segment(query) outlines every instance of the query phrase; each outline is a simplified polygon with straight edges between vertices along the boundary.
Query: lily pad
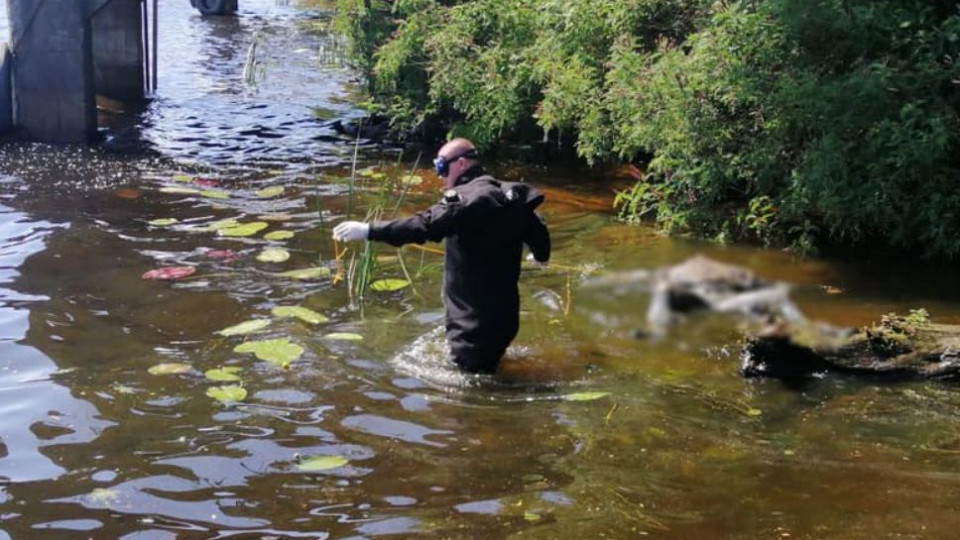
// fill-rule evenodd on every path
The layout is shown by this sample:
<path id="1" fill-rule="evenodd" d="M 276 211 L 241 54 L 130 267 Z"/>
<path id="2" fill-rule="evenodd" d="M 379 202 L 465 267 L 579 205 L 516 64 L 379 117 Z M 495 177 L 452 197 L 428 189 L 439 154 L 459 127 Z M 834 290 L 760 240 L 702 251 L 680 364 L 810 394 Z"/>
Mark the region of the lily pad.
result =
<path id="1" fill-rule="evenodd" d="M 381 279 L 370 284 L 370 288 L 375 291 L 382 292 L 390 292 L 402 289 L 410 285 L 409 281 L 402 279 L 388 278 L 390 279 Z"/>
<path id="2" fill-rule="evenodd" d="M 595 392 L 585 392 L 569 394 L 562 396 L 562 399 L 569 401 L 591 401 L 600 399 L 609 396 L 610 392 L 593 391 Z"/>
<path id="3" fill-rule="evenodd" d="M 230 196 L 229 192 L 224 191 L 220 190 L 205 190 L 200 192 L 200 195 L 207 198 L 218 199 L 228 199 Z"/>
<path id="4" fill-rule="evenodd" d="M 268 262 L 279 263 L 284 262 L 290 259 L 290 252 L 285 249 L 279 248 L 267 248 L 259 253 L 257 256 L 257 260 L 263 262 Z"/>
<path id="5" fill-rule="evenodd" d="M 325 471 L 339 468 L 349 464 L 349 460 L 340 456 L 314 456 L 302 460 L 298 465 L 299 470 L 310 472 Z"/>
<path id="6" fill-rule="evenodd" d="M 227 228 L 219 229 L 217 233 L 221 236 L 230 237 L 248 237 L 256 234 L 269 226 L 267 223 L 258 221 Z"/>
<path id="7" fill-rule="evenodd" d="M 115 196 L 122 199 L 132 200 L 140 197 L 140 190 L 133 188 L 118 188 L 114 193 Z"/>
<path id="8" fill-rule="evenodd" d="M 238 220 L 231 218 L 219 220 L 212 223 L 207 226 L 213 230 L 219 230 L 237 227 L 240 226 L 240 222 Z"/>
<path id="9" fill-rule="evenodd" d="M 299 306 L 279 306 L 272 309 L 272 314 L 277 317 L 284 318 L 297 318 L 311 324 L 318 324 L 328 322 L 329 319 L 323 315 L 307 308 Z"/>
<path id="10" fill-rule="evenodd" d="M 187 187 L 173 186 L 166 186 L 159 189 L 160 193 L 175 194 L 182 194 L 186 195 L 191 194 L 199 194 L 200 190 L 192 188 Z"/>
<path id="11" fill-rule="evenodd" d="M 258 332 L 270 325 L 271 321 L 268 319 L 254 319 L 231 326 L 218 331 L 216 333 L 222 336 L 231 336 L 246 335 Z"/>
<path id="12" fill-rule="evenodd" d="M 331 273 L 330 269 L 326 267 L 316 267 L 312 268 L 296 269 L 281 273 L 282 276 L 300 280 L 311 280 L 329 277 Z"/>
<path id="13" fill-rule="evenodd" d="M 374 180 L 380 180 L 386 178 L 387 175 L 385 173 L 377 171 L 375 167 L 369 167 L 359 171 L 358 174 L 363 177 L 370 178 Z"/>
<path id="14" fill-rule="evenodd" d="M 226 382 L 239 381 L 240 377 L 236 374 L 242 371 L 242 368 L 238 367 L 222 367 L 224 368 L 213 369 L 206 371 L 205 375 L 207 379 L 218 382 Z"/>
<path id="15" fill-rule="evenodd" d="M 223 403 L 231 403 L 243 401 L 247 396 L 247 391 L 242 387 L 238 385 L 226 385 L 224 386 L 212 387 L 207 389 L 206 395 Z"/>
<path id="16" fill-rule="evenodd" d="M 194 177 L 190 175 L 182 174 L 178 174 L 173 176 L 173 180 L 177 182 L 184 183 L 188 183 L 192 182 Z"/>
<path id="17" fill-rule="evenodd" d="M 749 408 L 746 412 L 747 415 L 753 417 L 758 417 L 763 415 L 763 414 L 762 410 L 755 408 Z"/>
<path id="18" fill-rule="evenodd" d="M 161 375 L 180 374 L 189 372 L 192 368 L 191 365 L 183 363 L 163 363 L 152 366 L 148 370 L 148 372 L 153 375 Z"/>
<path id="19" fill-rule="evenodd" d="M 238 253 L 232 250 L 227 249 L 225 250 L 214 250 L 206 251 L 204 254 L 206 257 L 211 259 L 228 260 L 236 259 L 238 257 Z"/>
<path id="20" fill-rule="evenodd" d="M 179 220 L 175 218 L 160 218 L 154 219 L 149 221 L 148 223 L 153 226 L 159 226 L 157 227 L 167 226 L 175 224 L 179 222 Z"/>
<path id="21" fill-rule="evenodd" d="M 275 213 L 269 213 L 257 216 L 257 219 L 264 221 L 277 222 L 284 222 L 289 221 L 293 218 L 287 214 Z"/>
<path id="22" fill-rule="evenodd" d="M 333 340 L 348 341 L 359 341 L 363 340 L 363 336 L 353 333 L 341 332 L 324 335 L 325 339 Z"/>
<path id="23" fill-rule="evenodd" d="M 234 351 L 238 353 L 253 353 L 259 359 L 284 368 L 288 367 L 291 362 L 299 358 L 303 354 L 304 349 L 285 338 L 257 341 L 249 341 L 241 344 L 234 348 Z"/>
<path id="24" fill-rule="evenodd" d="M 295 236 L 295 233 L 291 231 L 281 230 L 273 231 L 264 235 L 265 240 L 277 241 L 286 240 L 291 238 Z"/>
<path id="25" fill-rule="evenodd" d="M 415 175 L 405 175 L 400 178 L 401 184 L 409 186 L 414 186 L 422 184 L 423 180 L 421 176 Z"/>
<path id="26" fill-rule="evenodd" d="M 284 193 L 285 189 L 283 186 L 273 186 L 261 189 L 256 192 L 256 196 L 260 198 L 270 198 L 275 197 Z"/>
<path id="27" fill-rule="evenodd" d="M 160 268 L 148 271 L 141 275 L 142 279 L 155 280 L 178 280 L 196 273 L 196 268 L 191 266 L 178 266 L 176 267 L 170 267 Z"/>

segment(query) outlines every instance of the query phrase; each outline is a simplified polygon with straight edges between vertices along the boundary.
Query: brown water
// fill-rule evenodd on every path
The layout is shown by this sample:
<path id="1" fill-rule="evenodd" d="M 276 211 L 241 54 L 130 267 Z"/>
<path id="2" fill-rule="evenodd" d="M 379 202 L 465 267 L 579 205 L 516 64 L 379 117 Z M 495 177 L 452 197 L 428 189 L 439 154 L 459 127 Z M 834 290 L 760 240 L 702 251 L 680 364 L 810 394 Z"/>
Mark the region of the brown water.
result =
<path id="1" fill-rule="evenodd" d="M 497 172 L 542 186 L 556 253 L 553 269 L 524 271 L 522 329 L 498 379 L 468 380 L 443 367 L 437 328 L 442 314 L 440 256 L 408 248 L 400 252 L 415 287 L 352 299 L 344 282 L 291 280 L 278 272 L 320 265 L 336 269 L 329 228 L 351 209 L 355 218 L 374 205 L 380 180 L 365 179 L 352 199 L 344 182 L 354 147 L 311 118 L 314 107 L 354 117 L 350 72 L 318 68 L 313 53 L 322 37 L 303 29 L 310 12 L 282 2 L 243 0 L 240 18 L 203 20 L 184 3 L 165 3 L 161 90 L 140 128 L 128 132 L 154 150 L 147 156 L 28 145 L 0 149 L 0 539 L 99 538 L 149 539 L 426 537 L 431 538 L 956 538 L 960 519 L 960 397 L 955 386 L 928 384 L 877 385 L 830 377 L 798 392 L 773 381 L 741 379 L 737 374 L 738 334 L 734 322 L 703 317 L 688 321 L 661 342 L 636 341 L 647 299 L 642 292 L 581 288 L 584 272 L 658 267 L 701 252 L 795 284 L 794 297 L 806 315 L 838 324 L 865 324 L 885 313 L 925 307 L 937 322 L 960 323 L 960 291 L 956 270 L 903 259 L 801 260 L 779 252 L 662 238 L 650 230 L 620 225 L 606 209 L 615 173 L 514 168 Z M 219 337 L 215 331 L 252 318 L 267 318 L 278 305 L 303 305 L 330 317 L 321 325 L 279 319 L 256 337 Z M 218 219 L 254 220 L 265 213 L 285 216 L 266 229 L 296 232 L 290 240 L 228 239 L 202 228 Z M 286 370 L 232 350 L 244 340 L 287 336 L 306 352 Z M 207 396 L 206 369 L 239 366 L 248 397 L 242 404 L 222 405 Z M 262 35 L 266 74 L 258 86 L 244 85 L 239 73 L 253 32 Z M 179 173 L 217 181 L 227 198 L 161 192 Z M 175 284 L 142 280 L 145 270 L 172 265 L 196 266 L 196 275 Z M 435 200 L 436 179 L 421 171 L 427 182 L 406 194 L 401 212 L 412 211 Z M 402 277 L 396 250 L 381 247 L 376 278 Z M 314 456 L 341 456 L 348 464 L 319 472 L 301 471 L 299 461 Z M 254 256 L 266 245 L 285 246 L 293 256 L 285 263 L 259 263 Z M 397 160 L 396 152 L 363 147 L 362 167 Z M 151 375 L 147 369 L 163 362 L 189 363 L 191 371 L 176 375 Z M 326 340 L 331 332 L 358 332 L 363 341 Z M 255 192 L 268 186 L 284 186 L 283 195 L 263 199 Z M 208 258 L 209 249 L 232 249 L 235 261 Z M 609 393 L 590 402 L 563 399 L 584 392 Z M 151 226 L 155 218 L 177 218 L 174 225 Z"/>

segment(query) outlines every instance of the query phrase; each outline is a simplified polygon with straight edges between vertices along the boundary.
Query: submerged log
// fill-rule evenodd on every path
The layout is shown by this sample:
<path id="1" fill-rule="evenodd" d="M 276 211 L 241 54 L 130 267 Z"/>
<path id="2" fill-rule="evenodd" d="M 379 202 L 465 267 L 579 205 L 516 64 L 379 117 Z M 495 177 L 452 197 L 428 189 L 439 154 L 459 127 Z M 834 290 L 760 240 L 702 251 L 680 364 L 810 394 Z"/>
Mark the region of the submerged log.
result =
<path id="1" fill-rule="evenodd" d="M 852 330 L 846 330 L 812 323 L 792 322 L 770 324 L 754 335 L 748 336 L 741 354 L 741 373 L 747 377 L 770 377 L 792 381 L 835 373 L 846 374 L 877 380 L 897 381 L 918 380 L 960 381 L 960 326 L 935 324 L 906 317 L 888 315 L 883 317 L 879 325 Z"/>

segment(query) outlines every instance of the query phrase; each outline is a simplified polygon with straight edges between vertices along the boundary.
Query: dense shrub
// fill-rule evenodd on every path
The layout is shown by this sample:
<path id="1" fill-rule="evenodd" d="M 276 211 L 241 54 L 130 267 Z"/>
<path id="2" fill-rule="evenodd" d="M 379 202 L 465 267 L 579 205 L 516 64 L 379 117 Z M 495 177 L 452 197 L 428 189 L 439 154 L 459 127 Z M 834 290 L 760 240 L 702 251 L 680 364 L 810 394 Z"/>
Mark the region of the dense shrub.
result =
<path id="1" fill-rule="evenodd" d="M 853 243 L 876 240 L 946 256 L 960 255 L 960 11 L 956 1 L 858 0 L 778 0 L 726 2 L 667 0 L 487 0 L 442 2 L 434 0 L 340 0 L 340 28 L 353 38 L 355 59 L 369 77 L 372 95 L 399 127 L 410 128 L 431 117 L 444 121 L 450 130 L 491 146 L 503 138 L 568 138 L 585 159 L 642 162 L 648 174 L 618 199 L 626 219 L 650 216 L 672 231 L 690 230 L 722 238 L 750 237 L 766 243 L 810 248 L 825 240 Z"/>

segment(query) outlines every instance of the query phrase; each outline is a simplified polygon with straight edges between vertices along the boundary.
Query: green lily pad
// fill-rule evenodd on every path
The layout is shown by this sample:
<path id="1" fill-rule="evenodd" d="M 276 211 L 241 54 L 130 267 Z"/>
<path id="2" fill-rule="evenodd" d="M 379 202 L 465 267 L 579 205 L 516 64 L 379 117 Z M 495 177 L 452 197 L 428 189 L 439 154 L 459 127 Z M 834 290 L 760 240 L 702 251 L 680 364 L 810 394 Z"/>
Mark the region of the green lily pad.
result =
<path id="1" fill-rule="evenodd" d="M 540 515 L 536 513 L 532 512 L 525 512 L 524 515 L 524 519 L 529 522 L 536 522 L 541 520 L 542 519 Z"/>
<path id="2" fill-rule="evenodd" d="M 189 372 L 192 368 L 191 365 L 183 363 L 162 363 L 153 366 L 148 369 L 148 372 L 153 375 L 160 375 L 181 374 Z"/>
<path id="3" fill-rule="evenodd" d="M 268 240 L 275 241 L 287 240 L 295 236 L 295 232 L 283 230 L 279 230 L 277 231 L 273 231 L 264 235 L 264 238 Z"/>
<path id="4" fill-rule="evenodd" d="M 401 184 L 409 186 L 414 186 L 422 184 L 423 180 L 421 176 L 415 175 L 406 175 L 400 178 Z"/>
<path id="5" fill-rule="evenodd" d="M 173 180 L 177 182 L 183 183 L 187 183 L 192 182 L 194 177 L 190 175 L 182 174 L 178 174 L 173 176 Z"/>
<path id="6" fill-rule="evenodd" d="M 749 408 L 746 412 L 747 415 L 753 417 L 758 417 L 763 415 L 763 414 L 762 410 L 754 408 Z"/>
<path id="7" fill-rule="evenodd" d="M 211 229 L 219 231 L 223 229 L 234 228 L 240 226 L 240 222 L 238 220 L 231 218 L 219 220 L 212 223 L 207 226 Z"/>
<path id="8" fill-rule="evenodd" d="M 378 172 L 375 167 L 369 167 L 359 171 L 358 174 L 363 177 L 370 178 L 376 180 L 380 180 L 386 178 L 386 174 L 382 172 Z"/>
<path id="9" fill-rule="evenodd" d="M 259 359 L 284 368 L 288 367 L 291 362 L 299 358 L 303 354 L 304 349 L 285 338 L 257 341 L 249 341 L 241 344 L 234 348 L 234 351 L 238 353 L 253 353 Z"/>
<path id="10" fill-rule="evenodd" d="M 397 279 L 392 278 L 388 279 L 381 279 L 370 284 L 370 288 L 375 291 L 382 292 L 390 292 L 402 289 L 410 285 L 409 281 L 402 279 Z"/>
<path id="11" fill-rule="evenodd" d="M 284 193 L 285 189 L 283 186 L 273 186 L 261 189 L 256 192 L 256 196 L 260 198 L 270 198 L 275 197 Z"/>
<path id="12" fill-rule="evenodd" d="M 324 335 L 325 339 L 333 340 L 348 341 L 360 341 L 364 339 L 361 335 L 353 333 L 341 332 Z"/>
<path id="13" fill-rule="evenodd" d="M 222 367 L 224 368 L 213 369 L 206 371 L 205 375 L 207 379 L 218 382 L 226 382 L 239 381 L 240 377 L 236 374 L 242 371 L 242 368 L 238 367 Z"/>
<path id="14" fill-rule="evenodd" d="M 228 199 L 230 196 L 229 192 L 224 191 L 220 190 L 205 190 L 200 192 L 200 195 L 207 198 L 218 199 Z"/>
<path id="15" fill-rule="evenodd" d="M 199 194 L 200 190 L 192 188 L 176 186 L 166 186 L 159 189 L 160 193 L 175 194 Z"/>
<path id="16" fill-rule="evenodd" d="M 221 236 L 230 237 L 249 237 L 270 226 L 265 222 L 258 221 L 227 228 L 219 229 L 217 233 Z"/>
<path id="17" fill-rule="evenodd" d="M 285 249 L 279 248 L 267 248 L 260 252 L 256 257 L 258 261 L 265 262 L 281 263 L 289 260 L 291 255 L 290 252 Z"/>
<path id="18" fill-rule="evenodd" d="M 262 330 L 270 325 L 271 321 L 268 319 L 253 319 L 223 329 L 216 332 L 218 334 L 222 336 L 234 336 L 251 334 Z"/>
<path id="19" fill-rule="evenodd" d="M 310 472 L 324 471 L 339 468 L 349 464 L 349 460 L 340 456 L 314 456 L 302 460 L 298 465 L 299 470 Z"/>
<path id="20" fill-rule="evenodd" d="M 299 306 L 279 306 L 272 309 L 272 314 L 277 317 L 284 318 L 296 318 L 312 324 L 318 324 L 328 322 L 329 319 L 323 315 L 307 308 Z"/>
<path id="21" fill-rule="evenodd" d="M 247 396 L 247 391 L 242 387 L 238 385 L 226 385 L 224 386 L 212 387 L 207 389 L 206 395 L 223 403 L 231 403 L 243 401 Z"/>
<path id="22" fill-rule="evenodd" d="M 569 401 L 591 401 L 600 399 L 609 396 L 610 392 L 593 391 L 595 392 L 585 392 L 569 394 L 562 396 L 562 399 Z"/>
<path id="23" fill-rule="evenodd" d="M 313 268 L 296 269 L 284 272 L 279 275 L 286 277 L 299 280 L 311 280 L 329 277 L 331 273 L 330 269 L 326 267 L 315 267 Z"/>
<path id="24" fill-rule="evenodd" d="M 149 221 L 148 223 L 153 226 L 159 226 L 157 227 L 167 226 L 175 224 L 179 222 L 179 220 L 175 218 L 160 218 L 154 219 Z"/>

